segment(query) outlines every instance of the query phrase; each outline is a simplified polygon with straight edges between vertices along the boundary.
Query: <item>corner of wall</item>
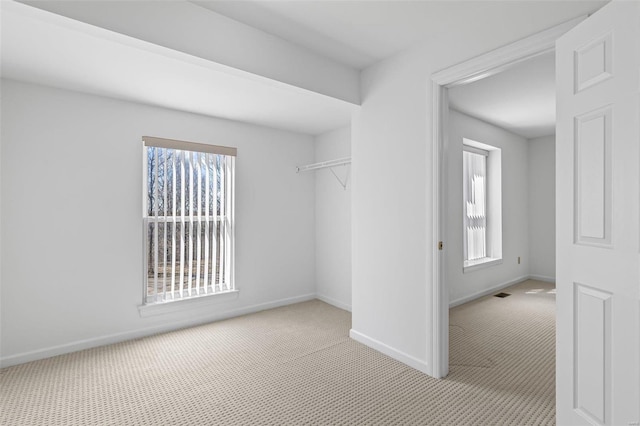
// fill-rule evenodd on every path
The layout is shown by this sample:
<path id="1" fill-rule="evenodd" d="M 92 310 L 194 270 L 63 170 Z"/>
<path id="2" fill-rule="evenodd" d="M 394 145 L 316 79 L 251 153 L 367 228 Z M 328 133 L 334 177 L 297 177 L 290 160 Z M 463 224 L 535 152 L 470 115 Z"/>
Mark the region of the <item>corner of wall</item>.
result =
<path id="1" fill-rule="evenodd" d="M 419 371 L 428 375 L 431 375 L 432 373 L 427 362 L 400 351 L 382 342 L 357 331 L 352 328 L 349 333 L 350 338 L 351 338 L 390 357 Z"/>
<path id="2" fill-rule="evenodd" d="M 345 310 L 351 310 L 351 199 L 350 164 L 329 169 L 319 169 L 314 171 L 315 179 L 315 281 L 317 298 Z M 335 129 L 315 137 L 315 163 L 343 158 L 351 156 L 351 127 L 347 126 Z M 347 184 L 346 188 L 341 187 L 343 182 Z"/>

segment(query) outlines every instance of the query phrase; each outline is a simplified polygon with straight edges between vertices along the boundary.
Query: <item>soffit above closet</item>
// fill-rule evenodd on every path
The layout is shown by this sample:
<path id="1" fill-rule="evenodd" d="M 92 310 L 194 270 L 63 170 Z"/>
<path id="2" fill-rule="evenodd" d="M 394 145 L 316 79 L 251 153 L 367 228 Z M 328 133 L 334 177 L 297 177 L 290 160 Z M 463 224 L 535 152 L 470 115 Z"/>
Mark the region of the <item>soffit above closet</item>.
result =
<path id="1" fill-rule="evenodd" d="M 316 135 L 348 125 L 356 105 L 334 98 L 239 70 L 175 50 L 170 49 L 13 1 L 2 1 L 1 72 L 3 78 L 38 84 L 222 118 L 312 135 Z"/>

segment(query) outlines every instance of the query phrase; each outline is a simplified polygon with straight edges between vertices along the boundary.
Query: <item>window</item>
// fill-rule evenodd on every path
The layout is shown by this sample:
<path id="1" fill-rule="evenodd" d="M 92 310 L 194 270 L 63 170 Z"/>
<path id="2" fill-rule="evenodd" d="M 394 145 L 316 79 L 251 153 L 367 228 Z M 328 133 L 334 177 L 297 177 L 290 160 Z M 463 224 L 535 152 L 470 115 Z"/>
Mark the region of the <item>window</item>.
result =
<path id="1" fill-rule="evenodd" d="M 145 267 L 144 304 L 154 304 L 234 291 L 234 177 L 236 149 L 231 148 L 148 137 L 143 137 L 144 151 L 144 184 L 145 190 L 143 216 L 144 227 Z"/>
<path id="2" fill-rule="evenodd" d="M 487 191 L 486 182 L 487 178 L 486 167 L 488 152 L 484 151 L 478 152 L 471 152 L 466 149 L 463 153 L 463 196 L 465 201 L 464 210 L 464 227 L 466 235 L 465 242 L 465 260 L 470 261 L 481 259 L 486 257 L 487 250 L 486 235 L 486 211 Z"/>
<path id="3" fill-rule="evenodd" d="M 465 271 L 479 265 L 487 266 L 499 262 L 502 256 L 501 189 L 501 149 L 464 138 L 463 153 L 463 237 L 464 265 Z"/>

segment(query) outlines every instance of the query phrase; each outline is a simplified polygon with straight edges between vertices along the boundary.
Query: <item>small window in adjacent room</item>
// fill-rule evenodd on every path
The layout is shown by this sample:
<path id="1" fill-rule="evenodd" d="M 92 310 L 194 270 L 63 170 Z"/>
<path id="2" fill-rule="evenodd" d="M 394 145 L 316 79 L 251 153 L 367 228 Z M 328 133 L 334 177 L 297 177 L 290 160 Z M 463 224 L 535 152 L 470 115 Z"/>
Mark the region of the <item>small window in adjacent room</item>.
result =
<path id="1" fill-rule="evenodd" d="M 463 229 L 464 271 L 468 271 L 500 262 L 502 257 L 501 185 L 501 149 L 464 138 L 463 153 Z"/>
<path id="2" fill-rule="evenodd" d="M 188 299 L 203 296 L 234 291 L 234 190 L 236 149 L 232 148 L 149 137 L 143 137 L 144 151 L 144 202 L 143 213 L 145 258 L 144 305 Z"/>

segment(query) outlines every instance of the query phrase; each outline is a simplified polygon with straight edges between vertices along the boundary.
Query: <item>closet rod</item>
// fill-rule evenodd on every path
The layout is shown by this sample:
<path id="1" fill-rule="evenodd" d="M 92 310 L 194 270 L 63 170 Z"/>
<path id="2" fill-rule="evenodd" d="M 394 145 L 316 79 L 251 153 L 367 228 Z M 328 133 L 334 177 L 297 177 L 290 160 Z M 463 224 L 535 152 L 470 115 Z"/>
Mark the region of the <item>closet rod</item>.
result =
<path id="1" fill-rule="evenodd" d="M 351 163 L 351 158 L 349 157 L 339 159 L 320 162 L 316 163 L 297 167 L 297 172 L 315 170 L 324 168 L 328 168 L 337 166 L 346 165 Z"/>

